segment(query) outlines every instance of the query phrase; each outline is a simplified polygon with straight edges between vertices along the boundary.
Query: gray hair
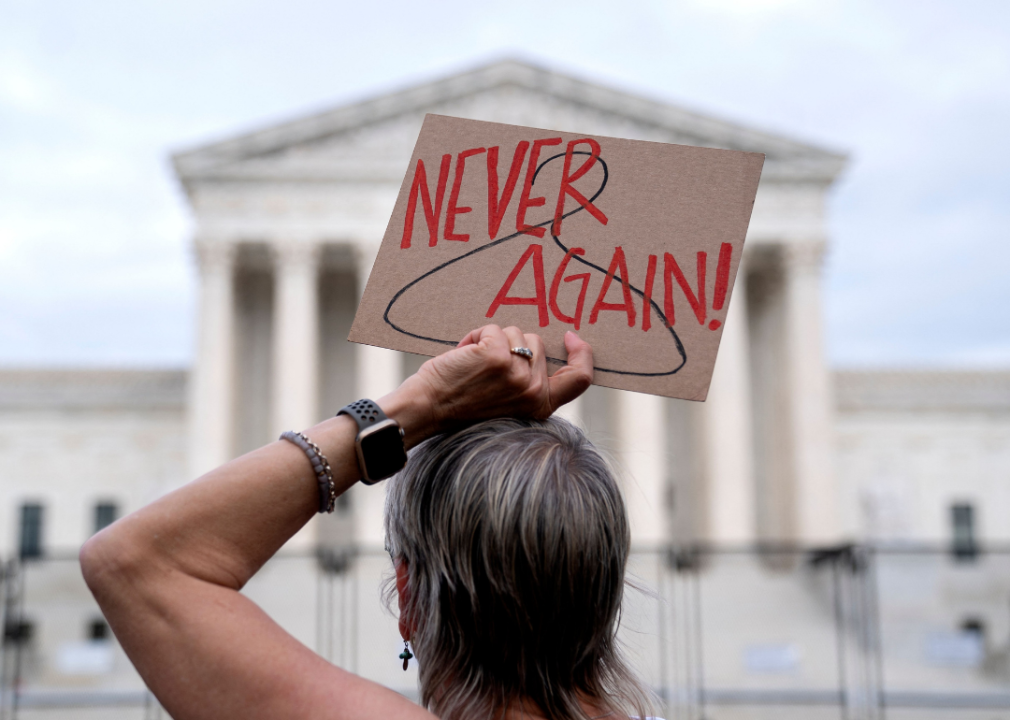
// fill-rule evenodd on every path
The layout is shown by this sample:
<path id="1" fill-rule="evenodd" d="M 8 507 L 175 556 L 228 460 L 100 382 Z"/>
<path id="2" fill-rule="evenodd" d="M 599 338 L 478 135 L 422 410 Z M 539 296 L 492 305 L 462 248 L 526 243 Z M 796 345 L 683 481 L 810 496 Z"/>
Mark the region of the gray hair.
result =
<path id="1" fill-rule="evenodd" d="M 564 420 L 553 418 L 544 421 L 499 419 L 482 422 L 454 433 L 435 436 L 412 451 L 405 469 L 389 483 L 384 524 L 390 555 L 409 564 L 408 597 L 403 612 L 413 630 L 412 644 L 419 663 L 421 702 L 444 720 L 469 720 L 498 717 L 513 701 L 530 700 L 550 719 L 569 720 L 586 719 L 580 700 L 602 709 L 646 717 L 651 704 L 647 692 L 621 656 L 617 636 L 630 542 L 629 524 L 616 479 L 602 456 L 579 429 Z M 390 586 L 386 600 L 391 603 L 395 590 Z"/>

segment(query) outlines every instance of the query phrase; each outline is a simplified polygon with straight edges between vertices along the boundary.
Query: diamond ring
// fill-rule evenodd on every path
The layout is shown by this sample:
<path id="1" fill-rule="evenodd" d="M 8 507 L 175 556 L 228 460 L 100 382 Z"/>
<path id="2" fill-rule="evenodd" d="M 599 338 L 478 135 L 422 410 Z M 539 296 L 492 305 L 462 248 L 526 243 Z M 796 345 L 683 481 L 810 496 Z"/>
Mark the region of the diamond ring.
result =
<path id="1" fill-rule="evenodd" d="M 533 358 L 533 352 L 529 348 L 523 347 L 514 347 L 509 350 L 513 354 L 521 356 L 532 362 Z"/>

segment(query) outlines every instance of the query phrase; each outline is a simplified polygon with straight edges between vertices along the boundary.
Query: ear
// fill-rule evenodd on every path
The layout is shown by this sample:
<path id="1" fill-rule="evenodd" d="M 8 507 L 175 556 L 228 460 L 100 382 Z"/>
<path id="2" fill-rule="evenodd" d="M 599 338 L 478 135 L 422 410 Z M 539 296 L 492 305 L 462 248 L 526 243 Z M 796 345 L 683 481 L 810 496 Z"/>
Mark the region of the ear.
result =
<path id="1" fill-rule="evenodd" d="M 408 564 L 403 558 L 398 558 L 394 560 L 394 565 L 396 580 L 396 588 L 398 597 L 399 619 L 399 629 L 402 637 L 405 641 L 409 641 L 412 635 L 413 625 L 406 616 L 406 609 L 409 605 L 410 601 L 409 580 L 409 569 Z"/>

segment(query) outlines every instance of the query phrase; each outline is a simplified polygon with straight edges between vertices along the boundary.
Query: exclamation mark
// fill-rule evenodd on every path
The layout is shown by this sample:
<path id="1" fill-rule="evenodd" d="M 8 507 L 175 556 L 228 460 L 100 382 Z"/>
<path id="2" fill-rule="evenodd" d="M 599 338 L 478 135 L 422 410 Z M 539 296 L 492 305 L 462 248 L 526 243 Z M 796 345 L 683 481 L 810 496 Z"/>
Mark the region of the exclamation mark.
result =
<path id="1" fill-rule="evenodd" d="M 730 266 L 732 254 L 732 245 L 729 243 L 722 243 L 720 248 L 717 269 L 713 300 L 713 310 L 718 311 L 722 310 L 724 306 L 729 283 Z M 709 322 L 708 327 L 711 330 L 717 330 L 722 324 L 721 320 L 714 319 Z"/>

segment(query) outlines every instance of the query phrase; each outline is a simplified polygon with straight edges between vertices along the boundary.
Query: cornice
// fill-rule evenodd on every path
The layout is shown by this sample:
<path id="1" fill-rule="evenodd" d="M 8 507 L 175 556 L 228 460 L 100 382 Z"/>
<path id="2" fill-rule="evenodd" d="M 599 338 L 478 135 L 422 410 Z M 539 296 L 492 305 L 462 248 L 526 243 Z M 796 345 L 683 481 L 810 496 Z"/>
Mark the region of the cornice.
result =
<path id="1" fill-rule="evenodd" d="M 119 370 L 97 369 L 0 369 L 0 411 L 82 410 L 88 411 L 111 410 L 165 410 L 182 412 L 185 402 L 185 389 L 188 372 L 184 370 Z"/>
<path id="2" fill-rule="evenodd" d="M 301 164 L 296 166 L 246 163 L 213 165 L 197 168 L 182 177 L 186 182 L 261 182 L 278 181 L 303 184 L 334 183 L 352 183 L 399 184 L 402 180 L 403 167 L 399 164 L 384 167 L 379 163 L 370 168 L 347 167 L 332 162 L 328 167 L 321 164 Z M 844 158 L 829 157 L 791 160 L 768 159 L 765 163 L 762 174 L 762 181 L 789 182 L 807 182 L 828 185 L 840 174 L 846 162 Z"/>
<path id="3" fill-rule="evenodd" d="M 904 370 L 847 370 L 834 372 L 835 397 L 838 409 L 844 411 L 975 411 L 1010 413 L 1010 371 Z"/>

